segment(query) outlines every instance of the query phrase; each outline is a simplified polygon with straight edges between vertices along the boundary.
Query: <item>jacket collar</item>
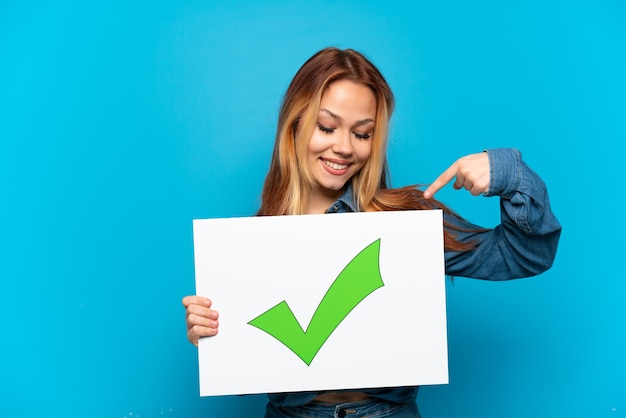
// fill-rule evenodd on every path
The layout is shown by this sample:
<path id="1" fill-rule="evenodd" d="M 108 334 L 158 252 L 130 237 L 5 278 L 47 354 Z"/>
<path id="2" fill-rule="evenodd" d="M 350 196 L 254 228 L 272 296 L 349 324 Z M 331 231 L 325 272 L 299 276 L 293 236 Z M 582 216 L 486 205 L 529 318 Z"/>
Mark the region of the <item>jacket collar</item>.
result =
<path id="1" fill-rule="evenodd" d="M 353 190 L 352 184 L 350 183 L 343 194 L 327 209 L 326 213 L 331 213 L 354 212 L 358 212 L 358 203 L 355 198 Z"/>

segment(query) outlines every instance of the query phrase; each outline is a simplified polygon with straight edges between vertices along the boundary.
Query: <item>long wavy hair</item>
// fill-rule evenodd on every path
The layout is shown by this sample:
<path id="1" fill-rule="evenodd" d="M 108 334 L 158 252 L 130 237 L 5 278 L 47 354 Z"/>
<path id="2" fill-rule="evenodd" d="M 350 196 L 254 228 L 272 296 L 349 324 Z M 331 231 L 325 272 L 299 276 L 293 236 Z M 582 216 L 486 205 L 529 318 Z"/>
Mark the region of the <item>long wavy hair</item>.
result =
<path id="1" fill-rule="evenodd" d="M 371 89 L 376 99 L 376 126 L 373 134 L 371 155 L 363 167 L 350 180 L 360 211 L 382 211 L 432 209 L 441 209 L 455 216 L 459 217 L 443 204 L 434 199 L 425 199 L 421 190 L 414 185 L 395 189 L 390 188 L 387 158 L 387 148 L 389 123 L 394 107 L 394 96 L 388 84 L 378 69 L 363 54 L 351 49 L 342 50 L 332 47 L 319 51 L 303 64 L 292 80 L 284 96 L 280 110 L 274 149 L 269 170 L 264 183 L 258 215 L 265 216 L 303 214 L 312 185 L 312 178 L 305 158 L 309 141 L 316 127 L 322 96 L 332 82 L 339 80 L 348 80 L 365 85 Z M 474 247 L 473 243 L 462 243 L 456 240 L 453 226 L 449 225 L 444 230 L 444 244 L 447 250 L 466 251 Z"/>

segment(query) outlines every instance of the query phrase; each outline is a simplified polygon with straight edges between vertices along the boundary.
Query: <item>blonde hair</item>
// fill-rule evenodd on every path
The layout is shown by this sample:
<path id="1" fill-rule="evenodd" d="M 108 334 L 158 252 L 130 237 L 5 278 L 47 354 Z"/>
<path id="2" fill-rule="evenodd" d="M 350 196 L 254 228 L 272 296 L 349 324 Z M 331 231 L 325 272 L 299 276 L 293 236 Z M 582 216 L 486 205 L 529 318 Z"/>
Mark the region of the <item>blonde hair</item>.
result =
<path id="1" fill-rule="evenodd" d="M 279 115 L 274 151 L 269 171 L 265 182 L 259 215 L 272 215 L 303 214 L 307 196 L 313 182 L 305 157 L 309 140 L 316 126 L 322 96 L 332 82 L 345 79 L 368 86 L 372 91 L 376 99 L 376 126 L 372 139 L 372 151 L 370 157 L 363 167 L 351 180 L 354 192 L 361 210 L 373 210 L 372 202 L 378 190 L 385 186 L 388 175 L 386 157 L 388 125 L 394 106 L 393 94 L 384 78 L 377 68 L 360 53 L 351 49 L 326 48 L 313 55 L 300 69 L 294 77 L 285 94 Z"/>

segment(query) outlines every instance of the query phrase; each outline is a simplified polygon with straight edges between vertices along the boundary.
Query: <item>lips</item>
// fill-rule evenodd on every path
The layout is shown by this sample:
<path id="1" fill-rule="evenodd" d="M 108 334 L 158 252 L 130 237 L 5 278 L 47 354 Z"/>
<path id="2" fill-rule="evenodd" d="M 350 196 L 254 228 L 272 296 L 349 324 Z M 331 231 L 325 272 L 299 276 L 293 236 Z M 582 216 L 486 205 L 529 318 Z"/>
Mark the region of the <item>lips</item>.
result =
<path id="1" fill-rule="evenodd" d="M 340 175 L 345 174 L 351 164 L 351 163 L 332 161 L 324 159 L 320 159 L 325 169 L 330 173 L 336 175 Z"/>

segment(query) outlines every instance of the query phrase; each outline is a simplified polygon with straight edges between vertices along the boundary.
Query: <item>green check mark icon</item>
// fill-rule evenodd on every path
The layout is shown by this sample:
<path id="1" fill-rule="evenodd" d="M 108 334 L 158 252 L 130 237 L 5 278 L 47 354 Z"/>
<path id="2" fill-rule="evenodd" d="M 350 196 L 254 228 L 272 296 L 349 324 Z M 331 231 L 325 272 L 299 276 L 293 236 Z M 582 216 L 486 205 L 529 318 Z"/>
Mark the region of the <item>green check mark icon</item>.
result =
<path id="1" fill-rule="evenodd" d="M 310 365 L 316 355 L 328 338 L 352 310 L 371 293 L 384 285 L 379 268 L 380 238 L 359 252 L 345 267 L 329 288 L 316 309 L 306 330 L 302 328 L 286 301 L 281 302 L 247 323 L 258 328 L 275 338 L 296 354 L 305 364 Z"/>

